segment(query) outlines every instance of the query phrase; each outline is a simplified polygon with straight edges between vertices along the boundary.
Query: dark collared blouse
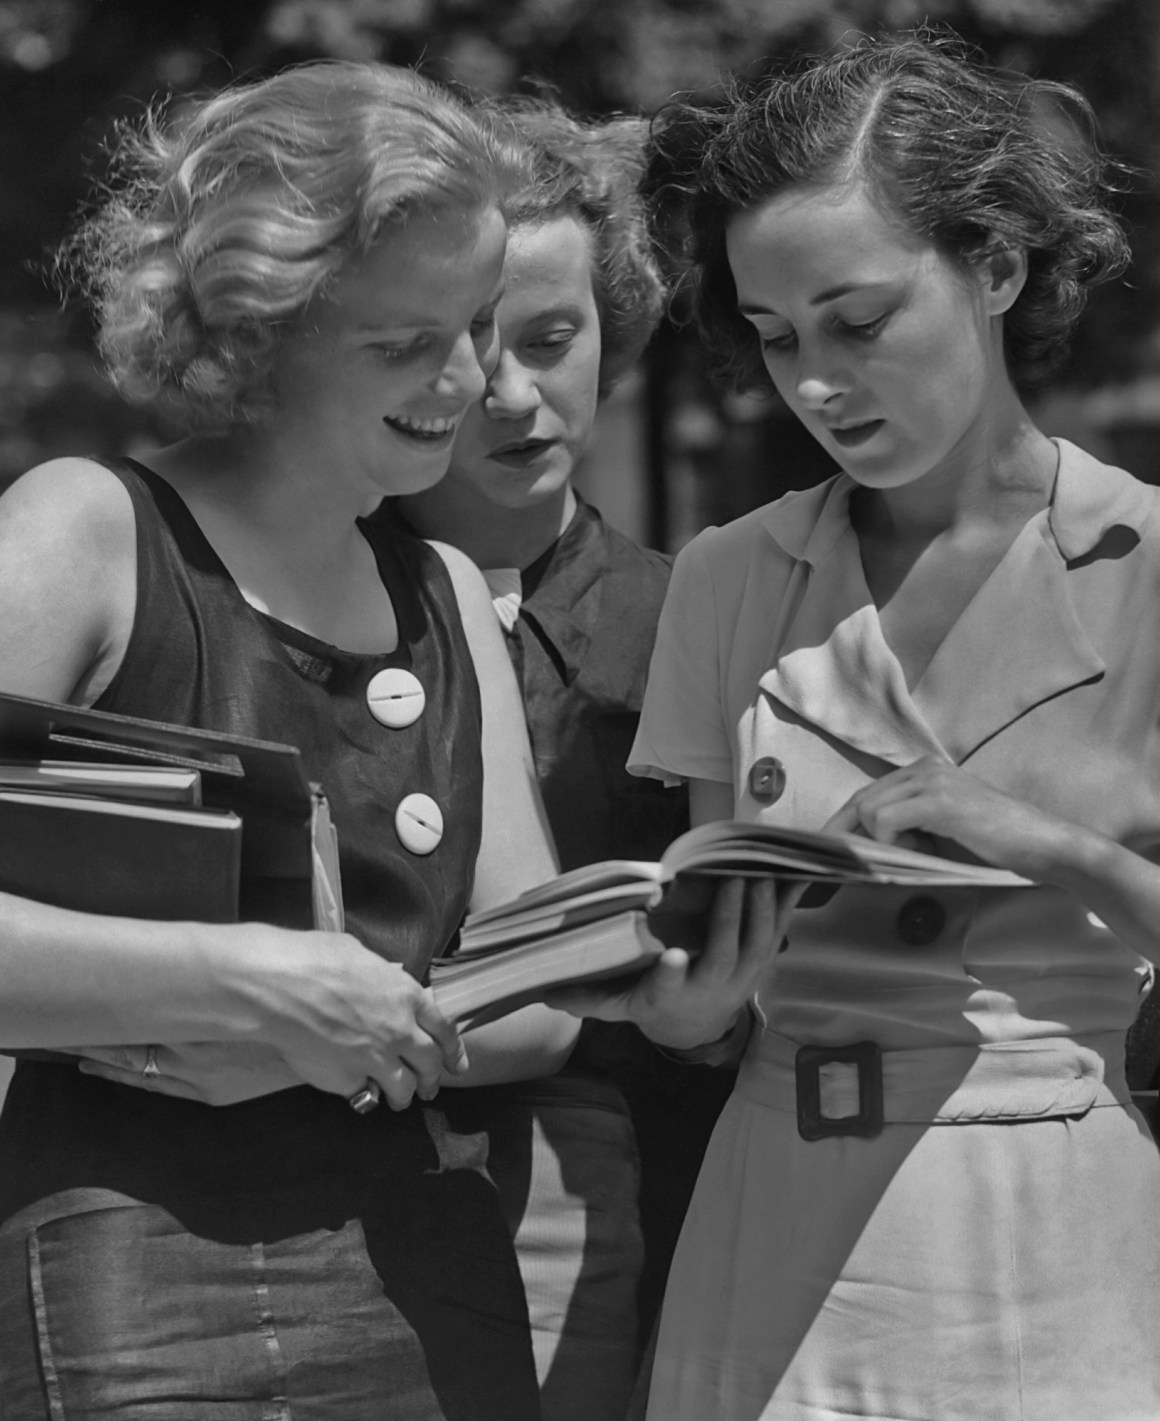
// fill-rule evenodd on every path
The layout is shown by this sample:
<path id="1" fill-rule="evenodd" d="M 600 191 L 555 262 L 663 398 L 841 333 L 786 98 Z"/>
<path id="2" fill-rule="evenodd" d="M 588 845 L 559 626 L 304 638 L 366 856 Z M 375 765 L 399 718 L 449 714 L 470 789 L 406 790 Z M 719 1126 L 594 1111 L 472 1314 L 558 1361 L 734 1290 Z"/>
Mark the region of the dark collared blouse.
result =
<path id="1" fill-rule="evenodd" d="M 506 639 L 520 681 L 539 783 L 564 870 L 606 858 L 656 859 L 688 823 L 687 792 L 628 775 L 625 764 L 636 730 L 659 613 L 669 579 L 671 557 L 642 548 L 604 522 L 597 510 L 582 501 L 560 539 L 522 574 L 523 599 L 516 628 Z"/>

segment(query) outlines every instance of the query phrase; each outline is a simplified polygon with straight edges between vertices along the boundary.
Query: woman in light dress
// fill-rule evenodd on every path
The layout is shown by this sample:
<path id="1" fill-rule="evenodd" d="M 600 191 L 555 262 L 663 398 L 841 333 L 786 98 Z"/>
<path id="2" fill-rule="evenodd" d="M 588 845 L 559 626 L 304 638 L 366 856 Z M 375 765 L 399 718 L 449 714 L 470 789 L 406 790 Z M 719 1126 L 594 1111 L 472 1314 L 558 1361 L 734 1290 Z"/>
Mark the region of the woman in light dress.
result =
<path id="1" fill-rule="evenodd" d="M 781 907 L 785 951 L 768 942 L 749 1051 L 706 1158 L 669 1281 L 648 1414 L 655 1421 L 1152 1421 L 1159 1415 L 1160 1157 L 1123 1081 L 1123 1039 L 1160 952 L 1160 494 L 1034 426 L 1020 395 L 1059 363 L 1090 283 L 1123 267 L 1123 237 L 1106 211 L 1082 99 L 1055 86 L 988 71 L 950 41 L 907 36 L 869 40 L 734 93 L 724 107 L 682 112 L 658 139 L 667 172 L 686 194 L 700 329 L 736 386 L 773 388 L 842 468 L 837 477 L 699 536 L 677 557 L 631 763 L 641 772 L 690 783 L 694 821 L 730 817 L 903 838 L 1018 871 L 1039 887 L 925 892 L 845 887 L 821 906 Z M 704 1012 L 704 996 L 654 978 L 615 1000 L 571 994 L 571 1008 L 633 1014 L 652 1032 Z M 754 959 L 717 994 L 735 1002 Z"/>

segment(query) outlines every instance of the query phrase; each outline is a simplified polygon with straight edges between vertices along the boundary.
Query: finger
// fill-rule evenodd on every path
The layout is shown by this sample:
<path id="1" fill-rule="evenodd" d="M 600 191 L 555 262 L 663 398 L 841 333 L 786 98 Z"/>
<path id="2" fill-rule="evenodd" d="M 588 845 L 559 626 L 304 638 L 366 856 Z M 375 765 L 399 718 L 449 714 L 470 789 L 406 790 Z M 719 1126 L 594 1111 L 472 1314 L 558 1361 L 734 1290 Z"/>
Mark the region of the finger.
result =
<path id="1" fill-rule="evenodd" d="M 115 1047 L 97 1046 L 84 1046 L 75 1048 L 75 1052 L 85 1058 L 122 1071 L 141 1073 L 146 1063 L 148 1047 L 142 1046 L 119 1046 Z"/>
<path id="2" fill-rule="evenodd" d="M 775 879 L 767 877 L 749 882 L 746 887 L 736 963 L 735 978 L 750 987 L 766 973 L 784 935 L 784 924 L 788 921 L 805 885 L 778 883 Z"/>
<path id="3" fill-rule="evenodd" d="M 861 829 L 861 820 L 859 810 L 859 797 L 865 791 L 859 791 L 841 806 L 822 827 L 822 832 L 830 834 L 855 833 Z"/>
<path id="4" fill-rule="evenodd" d="M 418 1082 L 414 1074 L 407 1066 L 400 1062 L 396 1066 L 376 1072 L 374 1079 L 378 1081 L 391 1109 L 397 1111 L 403 1111 L 409 1107 L 417 1091 Z"/>
<path id="5" fill-rule="evenodd" d="M 444 1058 L 440 1055 L 434 1055 L 429 1051 L 423 1054 L 410 1052 L 405 1049 L 399 1051 L 400 1062 L 410 1070 L 416 1081 L 416 1093 L 422 1100 L 431 1100 L 437 1094 L 441 1084 L 444 1068 Z"/>
<path id="6" fill-rule="evenodd" d="M 704 949 L 694 964 L 694 970 L 699 980 L 725 981 L 735 973 L 741 948 L 741 941 L 747 896 L 747 881 L 739 876 L 724 879 L 719 886 L 710 912 L 708 932 Z"/>
<path id="7" fill-rule="evenodd" d="M 77 1067 L 80 1073 L 101 1078 L 109 1081 L 158 1094 L 206 1103 L 206 1097 L 199 1088 L 177 1077 L 167 1074 L 160 1077 L 143 1077 L 139 1070 L 125 1070 L 83 1058 Z"/>
<path id="8" fill-rule="evenodd" d="M 929 817 L 930 803 L 926 796 L 917 793 L 912 796 L 879 806 L 867 818 L 867 827 L 874 839 L 883 843 L 897 843 L 901 837 L 924 828 Z"/>
<path id="9" fill-rule="evenodd" d="M 656 959 L 654 964 L 644 973 L 626 985 L 618 985 L 614 982 L 552 988 L 545 993 L 544 1000 L 548 1006 L 565 1011 L 574 1016 L 616 1021 L 633 1019 L 636 1005 L 645 998 L 652 1003 L 660 1002 L 680 991 L 687 979 L 690 965 L 690 955 L 682 948 L 666 948 Z"/>
<path id="10" fill-rule="evenodd" d="M 421 997 L 415 1013 L 416 1023 L 432 1038 L 439 1048 L 442 1056 L 441 1067 L 454 1074 L 461 1074 L 467 1070 L 469 1063 L 466 1047 L 456 1026 L 439 1011 L 428 990 Z"/>

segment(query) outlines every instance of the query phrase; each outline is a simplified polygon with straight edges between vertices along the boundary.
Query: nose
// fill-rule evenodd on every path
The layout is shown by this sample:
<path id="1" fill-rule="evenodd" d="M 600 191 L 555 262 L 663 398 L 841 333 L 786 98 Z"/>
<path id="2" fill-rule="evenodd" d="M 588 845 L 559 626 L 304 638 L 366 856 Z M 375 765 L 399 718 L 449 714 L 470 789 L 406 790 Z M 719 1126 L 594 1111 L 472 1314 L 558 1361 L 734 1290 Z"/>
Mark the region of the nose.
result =
<path id="1" fill-rule="evenodd" d="M 841 365 L 821 350 L 811 352 L 803 349 L 800 354 L 796 373 L 795 384 L 797 399 L 803 407 L 812 411 L 820 411 L 836 397 L 848 391 L 849 381 L 843 373 Z"/>
<path id="2" fill-rule="evenodd" d="M 464 331 L 452 345 L 436 379 L 435 389 L 438 394 L 454 399 L 466 406 L 474 403 L 483 395 L 486 384 L 486 376 L 480 362 L 480 353 L 470 331 Z"/>
<path id="3" fill-rule="evenodd" d="M 484 397 L 484 412 L 492 419 L 517 419 L 534 413 L 541 405 L 541 396 L 534 375 L 511 352 L 506 350 L 501 352 L 497 365 L 487 382 Z"/>

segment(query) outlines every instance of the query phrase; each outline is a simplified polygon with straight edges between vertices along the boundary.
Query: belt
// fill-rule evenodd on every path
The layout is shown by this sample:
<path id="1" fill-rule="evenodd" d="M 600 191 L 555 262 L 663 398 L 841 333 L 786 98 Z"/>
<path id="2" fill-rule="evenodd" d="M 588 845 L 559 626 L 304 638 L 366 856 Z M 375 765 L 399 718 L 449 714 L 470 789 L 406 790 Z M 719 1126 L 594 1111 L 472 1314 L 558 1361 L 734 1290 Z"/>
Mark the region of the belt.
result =
<path id="1" fill-rule="evenodd" d="M 887 1123 L 957 1123 L 1015 1121 L 1081 1115 L 1097 1105 L 1127 1104 L 1130 1100 L 1122 1071 L 1124 1043 L 1121 1033 L 1100 1033 L 1081 1038 L 1055 1037 L 965 1046 L 883 1049 L 871 1041 L 832 1046 L 804 1045 L 767 1029 L 755 1040 L 741 1070 L 736 1093 L 758 1104 L 796 1115 L 799 1132 L 807 1141 L 833 1135 L 878 1135 Z"/>

